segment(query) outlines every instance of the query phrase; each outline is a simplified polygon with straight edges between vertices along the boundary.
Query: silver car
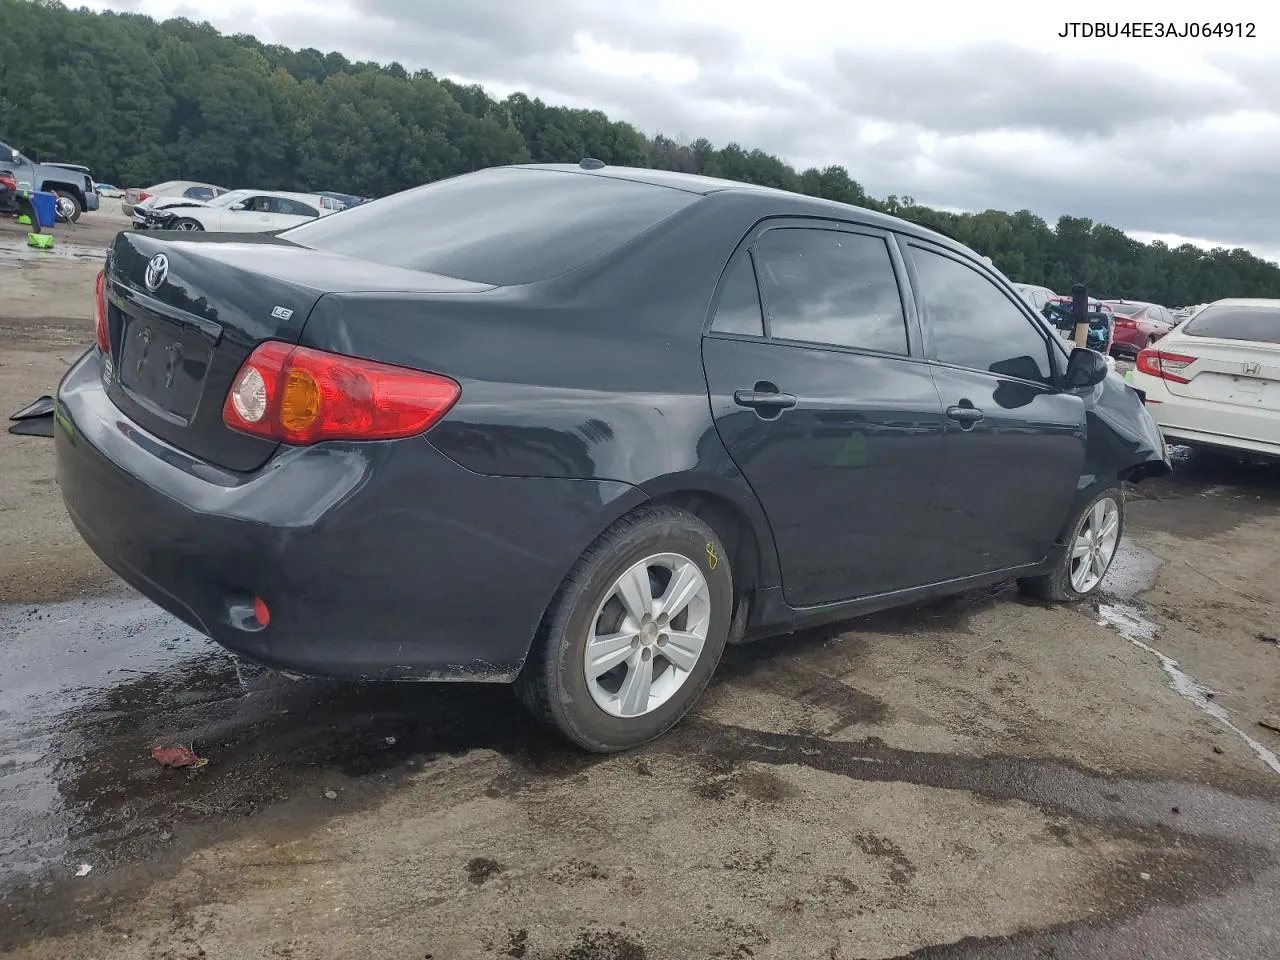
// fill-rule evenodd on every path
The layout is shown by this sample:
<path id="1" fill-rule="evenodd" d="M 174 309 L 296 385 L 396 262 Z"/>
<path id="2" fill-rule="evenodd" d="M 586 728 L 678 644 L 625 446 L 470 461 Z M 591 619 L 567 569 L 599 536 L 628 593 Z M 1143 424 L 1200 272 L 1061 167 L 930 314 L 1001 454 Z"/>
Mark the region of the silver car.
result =
<path id="1" fill-rule="evenodd" d="M 122 201 L 123 215 L 132 217 L 136 206 L 141 204 L 145 205 L 148 200 L 161 197 L 185 197 L 191 199 L 208 201 L 228 192 L 228 188 L 201 182 L 176 180 L 168 181 L 144 188 L 128 188 Z"/>

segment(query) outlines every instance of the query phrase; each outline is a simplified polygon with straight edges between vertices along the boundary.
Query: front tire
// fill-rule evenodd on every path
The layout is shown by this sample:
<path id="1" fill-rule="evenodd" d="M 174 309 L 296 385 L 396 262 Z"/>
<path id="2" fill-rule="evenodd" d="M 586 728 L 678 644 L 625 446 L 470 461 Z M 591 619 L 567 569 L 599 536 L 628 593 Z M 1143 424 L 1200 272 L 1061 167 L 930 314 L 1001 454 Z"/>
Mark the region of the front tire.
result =
<path id="1" fill-rule="evenodd" d="M 1112 483 L 1101 489 L 1075 513 L 1066 527 L 1066 548 L 1055 562 L 1053 569 L 1044 575 L 1018 580 L 1019 587 L 1027 594 L 1052 602 L 1071 602 L 1083 599 L 1097 592 L 1117 553 L 1124 526 L 1124 506 L 1123 487 L 1118 483 Z"/>
<path id="2" fill-rule="evenodd" d="M 197 220 L 186 218 L 182 218 L 175 222 L 173 229 L 180 231 L 187 232 L 204 231 L 203 227 Z"/>
<path id="3" fill-rule="evenodd" d="M 729 561 L 716 533 L 696 516 L 672 507 L 645 506 L 616 522 L 585 551 L 559 589 L 516 684 L 517 694 L 534 716 L 577 745 L 592 752 L 607 753 L 632 748 L 660 736 L 676 724 L 703 692 L 723 653 L 732 620 L 733 584 Z"/>

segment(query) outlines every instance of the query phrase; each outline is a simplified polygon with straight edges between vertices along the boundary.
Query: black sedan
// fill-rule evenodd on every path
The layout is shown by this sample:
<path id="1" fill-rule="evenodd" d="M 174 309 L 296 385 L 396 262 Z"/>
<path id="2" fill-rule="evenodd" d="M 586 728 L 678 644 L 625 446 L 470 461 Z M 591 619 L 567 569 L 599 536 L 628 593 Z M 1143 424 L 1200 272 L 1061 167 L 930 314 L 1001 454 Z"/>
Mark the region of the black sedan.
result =
<path id="1" fill-rule="evenodd" d="M 586 749 L 609 752 L 653 739 L 678 721 L 706 687 L 725 646 L 1010 578 L 1042 597 L 1071 601 L 1095 592 L 1115 555 L 1123 524 L 1122 483 L 1169 471 L 1163 443 L 1137 392 L 1108 371 L 1099 353 L 1068 348 L 1001 276 L 969 249 L 916 225 L 858 208 L 740 183 L 586 163 L 495 168 L 415 188 L 273 235 L 119 233 L 110 250 L 95 302 L 97 344 L 68 371 L 57 392 L 57 476 L 67 506 L 85 541 L 124 579 L 169 611 L 243 657 L 293 673 L 355 679 L 512 682 L 534 714 Z"/>

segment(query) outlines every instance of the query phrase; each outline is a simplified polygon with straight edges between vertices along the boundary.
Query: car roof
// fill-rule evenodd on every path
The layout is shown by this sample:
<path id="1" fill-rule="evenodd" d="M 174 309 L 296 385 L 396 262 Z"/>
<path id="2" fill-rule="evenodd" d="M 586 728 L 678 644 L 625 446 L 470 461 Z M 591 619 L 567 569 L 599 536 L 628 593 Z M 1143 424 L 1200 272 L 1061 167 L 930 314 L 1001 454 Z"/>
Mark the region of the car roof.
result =
<path id="1" fill-rule="evenodd" d="M 1247 307 L 1280 309 L 1280 299 L 1262 298 L 1225 298 L 1206 304 L 1205 307 L 1212 306 L 1226 306 Z"/>
<path id="2" fill-rule="evenodd" d="M 780 208 L 775 215 L 821 216 L 824 211 L 832 217 L 847 218 L 853 212 L 859 221 L 867 225 L 914 235 L 956 250 L 960 250 L 980 260 L 980 255 L 965 245 L 931 228 L 897 217 L 862 207 L 776 188 L 695 174 L 645 168 L 606 165 L 595 169 L 576 164 L 531 164 L 510 165 L 509 169 L 540 171 L 618 179 L 673 189 L 704 196 L 731 194 L 765 197 L 790 205 L 792 209 Z"/>
<path id="3" fill-rule="evenodd" d="M 310 194 L 297 192 L 273 190 L 264 190 L 245 188 L 233 192 L 283 198 L 309 202 L 313 203 L 322 196 L 319 194 Z"/>

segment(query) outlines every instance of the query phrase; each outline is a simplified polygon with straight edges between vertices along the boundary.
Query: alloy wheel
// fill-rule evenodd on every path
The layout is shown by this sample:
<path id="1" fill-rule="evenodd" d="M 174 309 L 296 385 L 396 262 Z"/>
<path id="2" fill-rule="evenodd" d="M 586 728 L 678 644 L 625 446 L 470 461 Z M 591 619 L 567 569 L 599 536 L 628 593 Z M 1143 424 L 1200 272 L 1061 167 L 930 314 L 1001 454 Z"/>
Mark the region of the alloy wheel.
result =
<path id="1" fill-rule="evenodd" d="M 1071 586 L 1077 593 L 1086 594 L 1095 588 L 1104 577 L 1115 554 L 1119 542 L 1120 511 L 1118 503 L 1108 495 L 1098 500 L 1082 518 L 1072 545 L 1070 573 Z"/>
<path id="2" fill-rule="evenodd" d="M 631 566 L 611 585 L 594 617 L 584 654 L 584 671 L 589 691 L 596 705 L 610 715 L 623 718 L 639 718 L 661 707 L 677 692 L 697 666 L 706 643 L 712 610 L 709 584 L 697 563 L 673 552 L 646 557 Z"/>

